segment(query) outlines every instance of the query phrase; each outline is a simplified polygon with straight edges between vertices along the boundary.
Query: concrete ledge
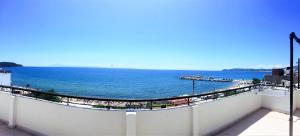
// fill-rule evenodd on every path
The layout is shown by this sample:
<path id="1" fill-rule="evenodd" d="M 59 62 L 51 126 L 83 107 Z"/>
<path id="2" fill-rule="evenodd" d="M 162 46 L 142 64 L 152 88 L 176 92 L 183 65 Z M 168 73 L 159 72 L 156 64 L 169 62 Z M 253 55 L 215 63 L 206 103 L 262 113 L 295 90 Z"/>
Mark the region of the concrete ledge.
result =
<path id="1" fill-rule="evenodd" d="M 15 100 L 16 98 L 13 94 L 10 99 L 9 106 L 9 112 L 8 119 L 9 117 L 8 122 L 8 127 L 10 128 L 14 128 L 16 124 L 14 123 L 16 122 L 15 119 L 15 109 L 16 111 L 15 106 Z"/>
<path id="2" fill-rule="evenodd" d="M 136 112 L 126 112 L 126 136 L 136 136 Z"/>

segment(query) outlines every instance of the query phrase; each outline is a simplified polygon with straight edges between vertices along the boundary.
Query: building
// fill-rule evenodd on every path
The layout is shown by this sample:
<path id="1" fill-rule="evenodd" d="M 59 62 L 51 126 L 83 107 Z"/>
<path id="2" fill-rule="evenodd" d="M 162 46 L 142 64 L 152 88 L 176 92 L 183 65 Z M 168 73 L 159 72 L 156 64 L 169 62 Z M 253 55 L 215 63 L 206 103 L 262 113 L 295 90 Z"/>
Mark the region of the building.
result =
<path id="1" fill-rule="evenodd" d="M 284 69 L 272 69 L 272 75 L 265 75 L 264 77 L 264 81 L 271 84 L 279 84 L 288 85 L 287 83 L 290 79 L 290 68 L 288 67 Z M 295 73 L 294 71 L 294 83 L 297 83 L 298 81 L 298 75 L 294 69 Z"/>
<path id="2" fill-rule="evenodd" d="M 1 69 L 0 70 L 0 85 L 11 86 L 11 72 L 7 70 Z"/>

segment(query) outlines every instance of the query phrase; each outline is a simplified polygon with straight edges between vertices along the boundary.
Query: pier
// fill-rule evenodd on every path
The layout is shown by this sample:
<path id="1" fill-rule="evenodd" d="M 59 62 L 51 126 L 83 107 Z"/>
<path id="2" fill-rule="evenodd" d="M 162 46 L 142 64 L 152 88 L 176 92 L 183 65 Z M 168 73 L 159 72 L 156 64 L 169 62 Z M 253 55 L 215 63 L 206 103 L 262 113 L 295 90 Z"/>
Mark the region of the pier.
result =
<path id="1" fill-rule="evenodd" d="M 205 78 L 201 76 L 181 76 L 180 79 L 185 80 L 192 80 L 203 81 L 218 82 L 233 82 L 233 80 L 232 79 L 218 78 L 211 77 Z"/>

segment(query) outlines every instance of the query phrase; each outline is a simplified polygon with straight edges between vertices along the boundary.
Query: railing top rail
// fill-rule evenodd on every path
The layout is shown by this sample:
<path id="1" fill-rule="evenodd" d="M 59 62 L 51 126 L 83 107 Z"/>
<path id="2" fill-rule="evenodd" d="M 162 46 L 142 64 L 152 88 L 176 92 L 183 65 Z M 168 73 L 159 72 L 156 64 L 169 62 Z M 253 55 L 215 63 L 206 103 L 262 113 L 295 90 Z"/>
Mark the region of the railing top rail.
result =
<path id="1" fill-rule="evenodd" d="M 161 98 L 145 99 L 124 99 L 106 98 L 89 97 L 81 96 L 75 96 L 62 94 L 45 92 L 34 89 L 28 88 L 18 87 L 14 86 L 10 86 L 0 85 L 1 88 L 6 88 L 15 90 L 19 90 L 26 91 L 39 94 L 43 94 L 55 96 L 70 98 L 79 99 L 91 100 L 102 101 L 107 101 L 126 102 L 140 102 L 163 101 L 170 100 L 183 99 L 199 97 L 211 95 L 217 94 L 224 93 L 232 91 L 244 89 L 254 87 L 259 85 L 251 85 L 243 87 L 231 89 L 229 89 L 221 91 L 212 92 L 199 94 L 186 96 L 181 96 L 165 98 Z"/>

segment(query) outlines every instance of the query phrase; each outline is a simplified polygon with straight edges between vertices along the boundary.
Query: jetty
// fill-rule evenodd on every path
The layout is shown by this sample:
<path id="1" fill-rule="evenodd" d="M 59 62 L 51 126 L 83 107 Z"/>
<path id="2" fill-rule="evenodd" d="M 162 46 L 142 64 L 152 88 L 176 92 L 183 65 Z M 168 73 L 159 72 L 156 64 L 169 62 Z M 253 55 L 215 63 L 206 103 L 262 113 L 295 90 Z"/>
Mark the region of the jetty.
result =
<path id="1" fill-rule="evenodd" d="M 210 77 L 206 78 L 201 76 L 181 76 L 180 79 L 185 80 L 191 80 L 204 81 L 219 82 L 233 82 L 233 80 L 232 79 L 218 78 Z"/>

